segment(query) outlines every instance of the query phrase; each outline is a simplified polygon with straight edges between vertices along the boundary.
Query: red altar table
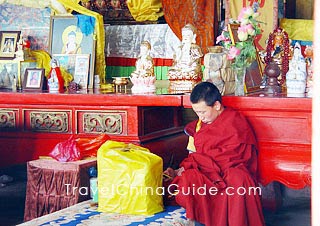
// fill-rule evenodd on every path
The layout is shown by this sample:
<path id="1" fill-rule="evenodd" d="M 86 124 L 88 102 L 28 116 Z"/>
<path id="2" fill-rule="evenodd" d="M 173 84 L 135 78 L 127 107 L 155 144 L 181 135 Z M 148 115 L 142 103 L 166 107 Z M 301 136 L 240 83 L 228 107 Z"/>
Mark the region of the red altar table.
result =
<path id="1" fill-rule="evenodd" d="M 187 154 L 185 148 L 189 138 L 183 133 L 184 121 L 184 108 L 190 108 L 189 94 L 173 94 L 157 91 L 151 94 L 133 94 L 129 91 L 122 93 L 93 93 L 93 92 L 73 94 L 25 93 L 1 92 L 0 99 L 0 144 L 1 152 L 0 167 L 7 165 L 29 161 L 48 154 L 57 143 L 68 138 L 72 134 L 82 137 L 95 136 L 100 133 L 107 133 L 114 140 L 136 143 L 146 147 L 163 158 L 165 168 L 173 155 L 174 164 L 178 164 Z M 223 104 L 237 109 L 245 115 L 255 131 L 259 147 L 259 165 L 260 181 L 262 185 L 266 185 L 273 181 L 278 181 L 290 188 L 300 189 L 311 184 L 311 140 L 312 98 L 292 98 L 285 95 L 269 96 L 257 93 L 246 96 L 223 96 Z"/>
<path id="2" fill-rule="evenodd" d="M 47 156 L 56 144 L 67 139 L 72 135 L 91 138 L 103 133 L 107 134 L 115 141 L 130 142 L 142 145 L 163 158 L 165 164 L 170 162 L 171 157 L 174 156 L 174 160 L 177 164 L 187 153 L 185 149 L 187 142 L 187 137 L 183 132 L 182 109 L 182 95 L 132 94 L 128 92 L 112 93 L 95 93 L 91 91 L 87 93 L 65 94 L 14 92 L 1 92 L 0 99 L 0 141 L 1 156 L 0 167 L 12 164 L 20 163 L 36 159 L 40 156 Z"/>

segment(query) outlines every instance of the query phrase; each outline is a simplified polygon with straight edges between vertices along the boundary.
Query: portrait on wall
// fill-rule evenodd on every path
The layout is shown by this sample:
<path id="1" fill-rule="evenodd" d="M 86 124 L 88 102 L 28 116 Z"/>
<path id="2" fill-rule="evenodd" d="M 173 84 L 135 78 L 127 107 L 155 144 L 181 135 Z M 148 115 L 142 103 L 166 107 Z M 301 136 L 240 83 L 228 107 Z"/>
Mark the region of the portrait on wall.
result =
<path id="1" fill-rule="evenodd" d="M 0 59 L 6 59 L 11 60 L 9 59 L 14 59 L 17 48 L 17 43 L 19 40 L 21 31 L 0 31 Z"/>
<path id="2" fill-rule="evenodd" d="M 52 16 L 50 24 L 49 47 L 49 51 L 52 55 L 63 54 L 67 55 L 82 54 L 90 54 L 90 64 L 89 73 L 90 75 L 87 83 L 89 88 L 93 88 L 93 76 L 94 72 L 95 50 L 95 40 L 93 32 L 86 32 L 85 29 L 81 29 L 84 27 L 80 22 L 84 20 L 78 20 L 78 17 L 74 16 Z"/>
<path id="3" fill-rule="evenodd" d="M 36 91 L 42 91 L 43 87 L 44 75 L 44 69 L 42 68 L 29 68 L 25 70 L 25 72 L 23 86 L 23 90 Z"/>

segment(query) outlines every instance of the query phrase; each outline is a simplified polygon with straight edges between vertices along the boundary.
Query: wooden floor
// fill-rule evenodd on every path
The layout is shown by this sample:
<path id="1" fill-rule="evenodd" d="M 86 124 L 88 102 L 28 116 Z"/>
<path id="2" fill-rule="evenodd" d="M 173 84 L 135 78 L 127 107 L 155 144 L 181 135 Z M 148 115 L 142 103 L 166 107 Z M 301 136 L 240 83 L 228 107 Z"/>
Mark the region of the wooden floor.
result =
<path id="1" fill-rule="evenodd" d="M 26 180 L 27 182 L 26 169 L 26 164 L 18 165 L 4 169 L 0 169 L 0 176 L 4 174 L 14 177 L 14 181 L 0 188 L 0 225 L 5 226 L 12 226 L 23 222 L 23 218 L 25 198 Z M 282 189 L 283 197 L 283 206 L 275 212 L 264 210 L 266 226 L 311 226 L 311 211 L 310 206 L 311 202 L 310 197 L 310 189 L 297 190 L 287 189 L 283 187 Z"/>

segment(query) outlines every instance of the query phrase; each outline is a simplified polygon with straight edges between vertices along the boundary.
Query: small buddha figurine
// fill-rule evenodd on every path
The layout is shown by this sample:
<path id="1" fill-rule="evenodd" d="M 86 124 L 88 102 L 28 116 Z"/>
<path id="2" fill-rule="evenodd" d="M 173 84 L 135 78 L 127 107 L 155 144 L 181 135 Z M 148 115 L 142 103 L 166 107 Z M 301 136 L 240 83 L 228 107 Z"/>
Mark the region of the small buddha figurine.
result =
<path id="1" fill-rule="evenodd" d="M 307 66 L 307 81 L 306 88 L 307 96 L 312 97 L 313 93 L 313 46 L 309 46 L 307 45 L 304 52 Z"/>
<path id="2" fill-rule="evenodd" d="M 202 80 L 201 59 L 203 55 L 201 48 L 196 43 L 196 28 L 190 24 L 186 24 L 182 29 L 182 39 L 181 44 L 173 57 L 173 63 L 172 67 L 168 70 L 168 78 L 172 84 L 172 89 L 192 89 L 193 85 Z M 187 82 L 184 85 L 183 82 Z"/>
<path id="3" fill-rule="evenodd" d="M 153 59 L 150 55 L 151 46 L 149 42 L 147 41 L 142 41 L 140 47 L 140 53 L 135 64 L 136 68 L 131 74 L 131 75 L 130 79 L 133 84 L 133 90 L 138 91 L 139 88 L 142 91 L 146 91 L 146 90 L 150 91 L 155 89 L 154 82 L 155 84 L 156 77 L 154 73 L 154 66 Z"/>
<path id="4" fill-rule="evenodd" d="M 17 42 L 17 51 L 15 53 L 15 59 L 20 61 L 24 61 L 24 57 L 23 42 L 23 38 L 19 38 L 21 39 Z"/>
<path id="5" fill-rule="evenodd" d="M 294 51 L 292 59 L 290 61 L 289 66 L 289 70 L 286 75 L 287 94 L 304 94 L 306 91 L 306 83 L 307 75 L 306 66 L 306 62 L 301 52 L 301 47 L 299 43 L 297 42 L 294 47 Z"/>
<path id="6" fill-rule="evenodd" d="M 60 69 L 59 65 L 58 60 L 54 59 L 52 59 L 50 63 L 51 64 L 51 68 L 48 77 L 48 89 L 50 93 L 56 93 L 60 92 L 60 93 L 64 92 L 64 82 Z"/>
<path id="7" fill-rule="evenodd" d="M 281 85 L 285 83 L 285 76 L 288 71 L 289 67 L 289 60 L 291 59 L 292 55 L 292 51 L 290 48 L 290 41 L 288 35 L 286 31 L 279 27 L 278 27 L 271 33 L 270 33 L 268 38 L 266 50 L 266 54 L 264 57 L 263 62 L 267 65 L 272 61 L 276 62 L 280 68 L 281 72 L 279 79 L 280 86 Z"/>

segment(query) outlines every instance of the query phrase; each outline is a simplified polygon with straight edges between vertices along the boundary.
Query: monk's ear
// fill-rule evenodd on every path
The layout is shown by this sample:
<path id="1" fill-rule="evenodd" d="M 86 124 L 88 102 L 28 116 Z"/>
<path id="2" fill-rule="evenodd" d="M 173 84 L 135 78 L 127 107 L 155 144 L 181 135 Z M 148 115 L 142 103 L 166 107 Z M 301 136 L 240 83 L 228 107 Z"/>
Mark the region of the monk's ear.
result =
<path id="1" fill-rule="evenodd" d="M 215 110 L 219 111 L 221 108 L 221 103 L 219 101 L 215 101 L 214 105 L 213 106 Z"/>

